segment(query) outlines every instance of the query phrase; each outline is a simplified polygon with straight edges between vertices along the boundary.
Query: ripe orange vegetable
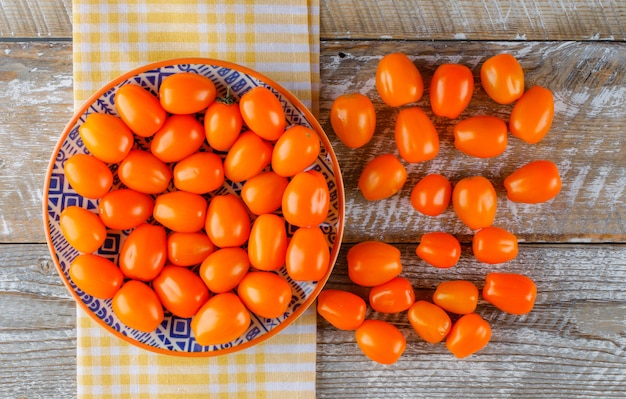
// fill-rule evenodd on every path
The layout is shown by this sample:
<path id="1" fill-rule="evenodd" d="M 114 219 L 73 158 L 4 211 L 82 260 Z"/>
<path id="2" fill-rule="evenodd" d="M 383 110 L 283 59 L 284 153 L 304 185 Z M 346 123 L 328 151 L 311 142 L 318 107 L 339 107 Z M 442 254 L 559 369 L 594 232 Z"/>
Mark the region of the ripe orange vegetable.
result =
<path id="1" fill-rule="evenodd" d="M 319 155 L 320 151 L 320 140 L 318 134 L 313 130 L 300 124 L 289 128 L 283 133 L 274 145 L 271 161 L 272 169 L 277 175 L 289 177 L 293 176 L 297 173 L 302 171 L 312 165 Z"/>
<path id="2" fill-rule="evenodd" d="M 120 189 L 111 191 L 99 200 L 98 213 L 105 226 L 115 230 L 125 230 L 133 228 L 145 222 L 152 215 L 154 207 L 154 201 L 149 195 L 129 189 Z"/>
<path id="3" fill-rule="evenodd" d="M 251 212 L 257 215 L 268 213 L 273 213 L 281 207 L 283 195 L 289 181 L 286 177 L 280 176 L 269 170 L 268 172 L 263 172 L 247 180 L 243 186 L 240 194 L 241 198 Z"/>
<path id="4" fill-rule="evenodd" d="M 285 259 L 287 248 L 287 239 L 285 222 L 280 216 L 273 214 L 264 214 L 258 216 L 252 225 L 248 241 L 248 255 L 252 266 L 259 270 L 277 270 L 285 264 Z"/>
<path id="5" fill-rule="evenodd" d="M 334 100 L 331 107 L 330 116 L 331 125 L 335 134 L 343 144 L 350 148 L 358 148 L 363 146 L 369 142 L 375 133 L 376 125 L 376 112 L 373 104 L 367 96 L 359 93 L 347 93 L 339 96 Z"/>
<path id="6" fill-rule="evenodd" d="M 198 311 L 191 321 L 191 329 L 198 343 L 205 346 L 225 344 L 238 338 L 247 330 L 250 324 L 250 314 L 248 310 L 237 295 L 231 292 L 227 292 L 212 296 Z"/>
<path id="7" fill-rule="evenodd" d="M 227 151 L 231 147 L 238 137 L 242 129 L 243 121 L 239 107 L 239 104 L 235 102 L 232 96 L 227 95 L 225 98 L 219 98 L 209 106 L 205 114 L 204 121 L 205 134 L 208 144 L 214 149 L 218 151 Z"/>
<path id="8" fill-rule="evenodd" d="M 302 227 L 297 229 L 289 241 L 286 253 L 285 262 L 286 271 L 293 280 L 300 281 L 317 281 L 322 279 L 326 274 L 330 267 L 330 249 L 325 235 L 319 227 L 315 226 L 311 227 Z"/>
<path id="9" fill-rule="evenodd" d="M 322 223 L 326 220 L 329 211 L 330 203 L 330 195 L 328 185 L 323 174 L 315 170 L 309 170 L 295 175 L 288 184 L 283 194 L 282 203 L 282 209 L 283 215 L 286 221 L 291 224 L 300 227 L 307 227 L 316 226 Z"/>
<path id="10" fill-rule="evenodd" d="M 408 318 L 411 325 L 418 335 L 427 342 L 432 343 L 439 343 L 445 338 L 450 330 L 452 324 L 449 315 L 440 307 L 432 303 L 423 300 L 419 300 L 412 305 L 408 311 Z"/>
<path id="11" fill-rule="evenodd" d="M 478 288 L 472 282 L 463 280 L 443 281 L 437 287 L 433 296 L 433 302 L 445 310 L 452 313 L 459 314 L 466 314 L 474 312 L 476 308 L 478 300 Z"/>
<path id="12" fill-rule="evenodd" d="M 113 176 L 111 171 L 105 163 L 93 156 L 85 154 L 75 154 L 65 161 L 64 168 L 64 173 L 71 187 L 80 195 L 86 198 L 95 199 L 100 198 L 110 191 L 113 180 Z"/>
<path id="13" fill-rule="evenodd" d="M 535 86 L 526 91 L 516 103 L 511 112 L 509 122 L 509 129 L 512 135 L 530 144 L 535 144 L 542 140 L 546 135 L 550 129 L 554 118 L 554 100 L 552 92 L 550 90 L 540 86 Z"/>
<path id="14" fill-rule="evenodd" d="M 367 164 L 359 177 L 358 186 L 365 199 L 369 201 L 373 201 L 388 198 L 400 191 L 407 179 L 407 172 L 403 164 L 392 154 L 384 154 L 376 157 Z"/>
<path id="15" fill-rule="evenodd" d="M 291 287 L 287 281 L 276 273 L 265 271 L 251 271 L 244 276 L 237 288 L 237 292 L 241 300 L 250 311 L 259 316 L 267 318 L 276 318 L 282 316 L 287 310 L 292 297 L 292 292 Z"/>
<path id="16" fill-rule="evenodd" d="M 165 308 L 178 317 L 189 318 L 195 315 L 199 309 L 209 298 L 209 292 L 207 287 L 198 275 L 189 269 L 182 267 L 168 265 L 164 267 L 160 273 L 152 282 L 152 286 L 158 298 Z"/>
<path id="17" fill-rule="evenodd" d="M 241 133 L 230 149 L 224 160 L 224 172 L 226 177 L 233 182 L 241 182 L 249 179 L 260 173 L 266 167 L 271 163 L 271 160 L 273 148 L 271 144 L 252 132 L 249 131 Z"/>
<path id="18" fill-rule="evenodd" d="M 384 102 L 391 107 L 395 107 L 419 101 L 423 94 L 424 87 L 421 75 L 414 63 L 403 53 L 398 52 L 385 55 L 378 63 L 376 73 L 376 87 L 379 94 Z"/>
<path id="19" fill-rule="evenodd" d="M 446 339 L 446 347 L 458 358 L 464 358 L 482 349 L 489 341 L 491 337 L 491 328 L 488 322 L 484 320 L 481 316 L 475 313 L 470 313 L 459 318 L 452 327 Z"/>
<path id="20" fill-rule="evenodd" d="M 355 330 L 364 322 L 367 309 L 367 305 L 363 299 L 354 293 L 342 290 L 326 289 L 319 294 L 317 301 L 317 311 L 323 318 L 336 328 L 342 330 Z"/>
<path id="21" fill-rule="evenodd" d="M 482 293 L 484 299 L 501 310 L 513 314 L 527 314 L 533 309 L 536 298 L 537 289 L 535 283 L 528 277 L 520 274 L 508 273 L 488 273 L 485 282 Z"/>
<path id="22" fill-rule="evenodd" d="M 438 133 L 433 123 L 423 110 L 417 107 L 409 107 L 401 110 L 398 114 L 395 124 L 394 134 L 396 145 L 401 157 L 406 161 L 412 163 L 422 162 L 434 159 L 438 154 L 440 146 Z"/>
<path id="23" fill-rule="evenodd" d="M 495 218 L 497 206 L 497 194 L 491 182 L 482 176 L 474 176 L 461 179 L 455 186 L 453 190 L 452 197 L 453 206 L 456 213 L 463 223 L 467 225 L 470 229 L 474 230 L 490 226 L 493 222 Z"/>
<path id="24" fill-rule="evenodd" d="M 94 252 L 104 244 L 107 236 L 106 227 L 98 215 L 86 209 L 76 206 L 69 206 L 60 213 L 59 224 L 63 235 L 71 246 L 80 252 L 85 253 L 90 253 Z"/>
<path id="25" fill-rule="evenodd" d="M 124 241 L 120 250 L 118 263 L 121 270 L 127 278 L 143 281 L 151 281 L 160 273 L 164 266 L 167 259 L 167 240 L 165 228 L 159 225 L 143 224 L 134 229 Z"/>
<path id="26" fill-rule="evenodd" d="M 134 143 L 134 138 L 133 133 L 127 125 L 119 118 L 109 114 L 91 113 L 87 115 L 84 123 L 79 128 L 79 134 L 85 146 L 94 157 L 106 163 L 117 163 L 124 159 L 131 149 Z"/>
<path id="27" fill-rule="evenodd" d="M 167 249 L 168 261 L 172 264 L 178 266 L 190 266 L 202 263 L 216 248 L 209 238 L 204 232 L 196 232 L 186 233 L 172 231 L 167 238 Z"/>
<path id="28" fill-rule="evenodd" d="M 70 266 L 69 273 L 70 278 L 76 285 L 81 290 L 91 296 L 102 299 L 112 298 L 123 284 L 124 277 L 117 265 L 108 259 L 98 255 L 88 254 L 80 254 L 72 262 Z"/>
<path id="29" fill-rule="evenodd" d="M 546 160 L 536 160 L 524 165 L 515 171 L 504 180 L 504 185 L 507 192 L 508 199 L 515 202 L 532 203 L 539 203 L 548 201 L 556 196 L 560 192 L 562 184 L 557 166 L 553 162 Z"/>
<path id="30" fill-rule="evenodd" d="M 166 77 L 162 82 L 159 88 L 159 96 L 162 107 L 168 112 L 174 114 L 191 114 L 199 112 L 207 108 L 216 99 L 216 89 L 214 83 L 207 77 L 193 73 L 183 72 L 179 72 Z"/>
<path id="31" fill-rule="evenodd" d="M 447 208 L 451 199 L 452 187 L 449 181 L 446 177 L 439 174 L 429 174 L 420 180 L 414 187 L 411 192 L 410 200 L 414 209 L 425 215 L 432 216 L 437 216 L 443 213 Z"/>
<path id="32" fill-rule="evenodd" d="M 250 265 L 248 255 L 246 251 L 239 247 L 221 248 L 210 254 L 202 263 L 199 272 L 200 276 L 211 292 L 218 293 L 222 293 L 230 291 L 236 287 L 249 270 Z"/>
<path id="33" fill-rule="evenodd" d="M 144 283 L 136 280 L 128 280 L 116 293 L 112 300 L 112 307 L 113 311 L 120 321 L 129 327 L 144 332 L 151 332 L 155 330 L 163 320 L 164 316 L 163 308 L 154 290 Z"/>
<path id="34" fill-rule="evenodd" d="M 415 294 L 411 282 L 407 279 L 403 277 L 395 277 L 389 281 L 380 285 L 372 287 L 369 294 L 369 303 L 373 310 L 383 313 L 398 313 L 407 310 L 415 301 Z"/>
<path id="35" fill-rule="evenodd" d="M 121 118 L 128 127 L 137 135 L 143 137 L 149 137 L 155 134 L 159 130 L 166 120 L 167 114 L 161 105 L 158 98 L 146 89 L 136 84 L 126 84 L 117 90 L 114 100 L 116 108 Z"/>
<path id="36" fill-rule="evenodd" d="M 355 245 L 348 250 L 347 257 L 349 278 L 356 284 L 367 287 L 373 287 L 387 282 L 400 274 L 402 270 L 402 265 L 400 257 L 401 253 L 397 248 L 387 243 L 376 241 L 365 241 Z"/>
<path id="37" fill-rule="evenodd" d="M 205 194 L 218 189 L 223 185 L 225 179 L 222 159 L 217 154 L 209 152 L 197 152 L 183 159 L 174 166 L 173 172 L 174 186 L 180 190 L 190 192 L 196 194 Z"/>
<path id="38" fill-rule="evenodd" d="M 508 139 L 508 129 L 506 123 L 497 117 L 486 115 L 479 115 L 470 117 L 459 122 L 454 127 L 454 145 L 460 151 L 468 155 L 480 158 L 488 158 L 497 156 L 501 154 L 506 150 Z"/>
<path id="39" fill-rule="evenodd" d="M 214 196 L 210 202 L 206 213 L 205 230 L 211 240 L 216 246 L 221 248 L 228 247 L 237 247 L 243 245 L 248 239 L 250 234 L 251 224 L 249 215 L 245 206 L 239 198 L 233 194 Z"/>
<path id="40" fill-rule="evenodd" d="M 514 259 L 518 253 L 518 241 L 515 235 L 503 229 L 494 226 L 482 228 L 475 233 L 472 242 L 473 253 L 478 261 L 491 264 L 503 263 Z"/>
<path id="41" fill-rule="evenodd" d="M 201 123 L 193 115 L 173 115 L 165 120 L 163 125 L 154 135 L 150 144 L 150 150 L 152 154 L 163 162 L 168 163 L 177 162 L 191 155 L 200 149 L 205 139 L 205 132 Z"/>
<path id="42" fill-rule="evenodd" d="M 205 219 L 207 211 L 207 204 L 205 199 L 200 195 L 182 191 L 172 191 L 158 196 L 155 202 L 153 214 L 154 219 L 169 229 L 174 231 L 191 233 L 201 230 L 205 223 Z"/>
<path id="43" fill-rule="evenodd" d="M 400 358 L 406 347 L 406 339 L 400 330 L 391 323 L 381 320 L 365 320 L 355 332 L 356 341 L 359 347 L 368 358 L 376 362 L 383 364 L 393 364 Z"/>
<path id="44" fill-rule="evenodd" d="M 129 188 L 142 193 L 149 194 L 157 194 L 166 190 L 172 178 L 172 172 L 168 165 L 149 152 L 141 150 L 133 150 L 120 163 L 117 173 L 122 183 Z"/>
<path id="45" fill-rule="evenodd" d="M 264 139 L 270 141 L 275 141 L 285 132 L 286 122 L 284 110 L 279 100 L 270 89 L 263 86 L 259 86 L 253 88 L 241 96 L 239 104 L 241 115 L 245 124 L 254 132 Z"/>
<path id="46" fill-rule="evenodd" d="M 438 116 L 443 116 L 450 119 L 454 119 L 461 115 L 468 105 L 472 97 L 474 89 L 474 80 L 472 72 L 467 66 L 458 64 L 441 64 L 435 71 L 432 77 L 430 89 L 430 101 L 433 113 Z"/>
<path id="47" fill-rule="evenodd" d="M 481 67 L 480 73 L 481 83 L 486 93 L 496 102 L 500 104 L 511 104 L 522 96 L 524 89 L 524 73 L 521 66 L 515 57 L 510 54 L 503 53 L 491 57 L 485 61 Z"/>
<path id="48" fill-rule="evenodd" d="M 419 244 L 416 249 L 416 253 L 420 258 L 434 267 L 443 268 L 449 268 L 457 264 L 461 255 L 461 245 L 457 238 L 448 233 L 442 232 L 431 232 L 423 235 Z"/>

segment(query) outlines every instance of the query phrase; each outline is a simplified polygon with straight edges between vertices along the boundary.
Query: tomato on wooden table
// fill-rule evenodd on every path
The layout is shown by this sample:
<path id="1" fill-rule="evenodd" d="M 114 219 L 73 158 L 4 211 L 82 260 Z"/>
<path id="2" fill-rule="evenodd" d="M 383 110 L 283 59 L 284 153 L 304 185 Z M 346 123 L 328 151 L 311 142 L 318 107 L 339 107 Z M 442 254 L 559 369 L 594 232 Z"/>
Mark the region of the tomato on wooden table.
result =
<path id="1" fill-rule="evenodd" d="M 250 217 L 246 208 L 242 201 L 235 194 L 217 195 L 211 199 L 206 213 L 205 230 L 210 239 L 216 246 L 221 248 L 228 247 L 237 247 L 243 245 L 249 238 L 251 227 Z"/>
<path id="2" fill-rule="evenodd" d="M 126 277 L 137 280 L 144 281 L 151 281 L 159 274 L 164 266 L 167 259 L 167 240 L 165 228 L 159 225 L 143 224 L 134 229 L 124 241 L 120 249 L 118 262 L 120 269 Z"/>
<path id="3" fill-rule="evenodd" d="M 158 98 L 146 89 L 133 83 L 124 85 L 117 90 L 114 98 L 115 106 L 121 118 L 124 122 L 137 136 L 144 137 L 149 137 L 155 134 L 165 122 L 168 113 L 163 108 Z"/>
<path id="4" fill-rule="evenodd" d="M 385 364 L 394 364 L 400 357 L 406 348 L 406 339 L 400 330 L 391 323 L 381 320 L 365 320 L 357 329 L 355 333 L 356 341 L 359 347 L 368 358 L 378 363 Z"/>
<path id="5" fill-rule="evenodd" d="M 79 134 L 85 146 L 93 156 L 102 161 L 108 163 L 117 163 L 124 159 L 133 147 L 134 141 L 133 133 L 127 125 L 119 118 L 113 115 L 96 113 L 91 113 L 87 115 L 84 123 L 79 128 Z"/>
<path id="6" fill-rule="evenodd" d="M 347 253 L 348 273 L 350 280 L 356 284 L 367 287 L 373 287 L 387 282 L 400 274 L 402 270 L 401 255 L 400 250 L 390 244 L 378 241 L 365 241 L 357 244 L 350 248 Z"/>
<path id="7" fill-rule="evenodd" d="M 524 92 L 524 73 L 522 67 L 515 57 L 510 54 L 502 53 L 488 58 L 482 65 L 480 71 L 481 84 L 488 96 L 496 102 L 500 104 L 511 104 L 522 96 Z"/>
<path id="8" fill-rule="evenodd" d="M 65 176 L 73 189 L 80 195 L 86 198 L 92 199 L 96 199 L 100 198 L 110 191 L 113 181 L 113 175 L 111 171 L 105 163 L 93 156 L 85 154 L 75 154 L 65 161 L 63 168 Z"/>
<path id="9" fill-rule="evenodd" d="M 214 245 L 210 240 L 206 233 L 201 231 L 188 233 L 178 232 L 173 231 L 167 236 L 167 249 L 168 261 L 172 264 L 178 266 L 190 266 L 202 263 L 215 249 Z"/>
<path id="10" fill-rule="evenodd" d="M 285 260 L 288 242 L 286 232 L 285 222 L 280 216 L 273 214 L 264 214 L 258 216 L 252 224 L 248 241 L 248 255 L 252 266 L 259 270 L 277 270 L 285 264 Z"/>
<path id="11" fill-rule="evenodd" d="M 138 150 L 132 150 L 120 163 L 117 173 L 120 180 L 124 185 L 133 190 L 147 194 L 157 194 L 166 190 L 172 178 L 172 172 L 168 165 L 148 151 Z"/>
<path id="12" fill-rule="evenodd" d="M 482 292 L 483 298 L 494 306 L 503 311 L 512 314 L 528 314 L 533 308 L 535 303 L 537 291 L 536 285 L 533 280 L 526 276 L 520 274 L 510 273 L 499 273 L 493 272 L 487 274 Z"/>
<path id="13" fill-rule="evenodd" d="M 191 233 L 201 230 L 205 223 L 205 219 L 207 211 L 207 205 L 206 201 L 201 195 L 182 191 L 172 191 L 158 196 L 155 202 L 153 214 L 154 219 L 169 229 L 174 231 Z"/>
<path id="14" fill-rule="evenodd" d="M 380 285 L 372 287 L 369 294 L 369 303 L 373 310 L 383 313 L 398 313 L 407 310 L 415 301 L 415 294 L 411 282 L 407 279 L 403 277 L 395 277 L 389 281 Z"/>
<path id="15" fill-rule="evenodd" d="M 476 313 L 471 313 L 462 316 L 454 323 L 446 339 L 446 347 L 458 358 L 464 358 L 482 349 L 490 341 L 492 332 L 489 323 Z"/>
<path id="16" fill-rule="evenodd" d="M 411 191 L 410 201 L 414 209 L 425 215 L 432 216 L 437 216 L 443 213 L 448 206 L 451 198 L 452 190 L 451 184 L 447 178 L 439 174 L 429 174 L 423 178 L 415 185 Z"/>
<path id="17" fill-rule="evenodd" d="M 197 152 L 183 159 L 174 166 L 173 173 L 174 186 L 178 189 L 196 194 L 205 194 L 216 190 L 222 186 L 225 180 L 224 168 L 222 159 L 217 154 L 209 152 Z"/>
<path id="18" fill-rule="evenodd" d="M 474 176 L 461 179 L 455 186 L 453 190 L 452 197 L 453 207 L 460 220 L 472 230 L 476 230 L 481 228 L 490 226 L 493 222 L 495 218 L 497 207 L 497 195 L 495 189 L 490 181 L 482 176 Z"/>
<path id="19" fill-rule="evenodd" d="M 330 268 L 330 249 L 326 237 L 322 231 L 317 225 L 312 227 L 302 227 L 295 231 L 288 244 L 285 259 L 285 265 L 287 273 L 293 280 L 300 281 L 317 281 L 323 278 Z"/>
<path id="20" fill-rule="evenodd" d="M 292 296 L 292 292 L 291 287 L 287 281 L 276 273 L 265 271 L 251 271 L 244 276 L 237 288 L 237 292 L 241 300 L 250 311 L 259 316 L 267 318 L 276 318 L 284 314 L 288 309 Z"/>
<path id="21" fill-rule="evenodd" d="M 248 255 L 246 251 L 239 247 L 231 247 L 219 249 L 207 256 L 201 265 L 199 272 L 200 276 L 211 292 L 218 293 L 222 293 L 230 291 L 236 287 L 249 270 L 250 264 Z"/>
<path id="22" fill-rule="evenodd" d="M 515 171 L 504 180 L 504 185 L 507 192 L 508 199 L 515 202 L 530 203 L 540 203 L 548 201 L 555 197 L 561 190 L 562 184 L 558 168 L 552 161 L 544 160 L 536 160 L 524 165 Z"/>
<path id="23" fill-rule="evenodd" d="M 231 292 L 227 292 L 212 296 L 198 311 L 191 321 L 191 329 L 198 343 L 205 346 L 212 345 L 218 345 L 230 342 L 238 338 L 248 329 L 251 319 L 250 313 L 237 295 Z"/>
<path id="24" fill-rule="evenodd" d="M 432 343 L 439 343 L 445 338 L 450 330 L 452 324 L 449 315 L 440 307 L 432 303 L 423 300 L 419 300 L 410 307 L 407 314 L 410 324 L 419 336 L 427 342 Z"/>
<path id="25" fill-rule="evenodd" d="M 474 235 L 472 241 L 472 247 L 475 258 L 482 262 L 492 264 L 503 263 L 514 259 L 518 253 L 518 241 L 515 235 L 501 228 L 491 226 L 480 229 Z"/>
<path id="26" fill-rule="evenodd" d="M 327 218 L 330 206 L 330 192 L 324 175 L 316 170 L 309 170 L 304 172 L 300 172 L 293 176 L 284 191 L 282 201 L 282 209 L 283 215 L 286 221 L 291 224 L 300 227 L 305 227 L 316 226 L 324 222 Z"/>
<path id="27" fill-rule="evenodd" d="M 457 314 L 466 314 L 474 312 L 477 306 L 479 291 L 475 284 L 469 281 L 462 280 L 442 281 L 436 288 L 433 298 L 433 302 L 440 307 L 449 312 Z"/>
<path id="28" fill-rule="evenodd" d="M 474 80 L 472 72 L 467 66 L 459 64 L 441 64 L 435 71 L 432 77 L 430 89 L 430 101 L 432 110 L 435 115 L 455 119 L 462 114 L 469 104 L 473 95 L 474 87 Z"/>
<path id="29" fill-rule="evenodd" d="M 358 181 L 358 187 L 365 199 L 369 201 L 373 201 L 387 198 L 399 192 L 404 185 L 407 179 L 407 172 L 405 167 L 395 155 L 391 154 L 384 154 L 378 156 L 370 161 L 362 171 Z"/>
<path id="30" fill-rule="evenodd" d="M 153 289 L 146 284 L 136 280 L 128 280 L 116 293 L 112 300 L 112 307 L 113 311 L 120 321 L 129 327 L 144 332 L 151 332 L 155 330 L 163 320 L 164 314 L 162 305 Z"/>
<path id="31" fill-rule="evenodd" d="M 247 180 L 243 186 L 240 194 L 241 198 L 252 213 L 258 215 L 268 213 L 273 213 L 281 207 L 283 195 L 289 181 L 286 177 L 279 175 L 272 171 L 267 171 L 259 174 Z"/>
<path id="32" fill-rule="evenodd" d="M 391 107 L 395 107 L 419 101 L 423 95 L 424 87 L 423 81 L 420 73 L 417 67 L 404 53 L 396 52 L 384 56 L 379 62 L 377 66 L 375 83 L 377 91 L 384 102 Z"/>
<path id="33" fill-rule="evenodd" d="M 369 142 L 375 133 L 376 125 L 376 112 L 372 101 L 365 95 L 358 93 L 347 93 L 339 96 L 334 100 L 331 107 L 330 116 L 331 125 L 335 134 L 343 144 L 350 148 L 360 148 Z"/>
<path id="34" fill-rule="evenodd" d="M 70 278 L 76 285 L 81 290 L 91 296 L 102 299 L 108 299 L 113 297 L 122 286 L 124 277 L 117 265 L 108 259 L 98 255 L 90 254 L 80 254 L 72 262 L 70 266 L 69 273 Z"/>
<path id="35" fill-rule="evenodd" d="M 355 330 L 362 324 L 365 319 L 367 308 L 365 301 L 357 295 L 351 292 L 341 290 L 327 289 L 321 292 L 317 299 L 317 312 L 327 321 L 336 328 L 342 330 Z"/>
<path id="36" fill-rule="evenodd" d="M 240 111 L 244 122 L 249 129 L 257 134 L 264 139 L 270 141 L 275 141 L 285 132 L 286 122 L 284 110 L 279 100 L 270 89 L 263 86 L 259 86 L 251 89 L 242 95 L 239 102 Z"/>
<path id="37" fill-rule="evenodd" d="M 98 213 L 105 226 L 115 230 L 125 230 L 133 228 L 145 222 L 153 213 L 155 201 L 149 195 L 129 189 L 119 189 L 108 192 L 105 196 L 100 199 L 98 206 Z"/>
<path id="38" fill-rule="evenodd" d="M 547 134 L 551 127 L 554 116 L 554 98 L 552 93 L 549 89 L 539 86 L 534 86 L 525 92 L 515 104 L 511 112 L 509 122 L 509 129 L 512 135 L 530 144 L 535 144 L 542 140 Z"/>
<path id="39" fill-rule="evenodd" d="M 449 268 L 457 264 L 461 255 L 461 245 L 457 238 L 450 234 L 445 232 L 431 232 L 423 235 L 417 248 L 416 253 L 420 258 L 434 267 L 443 268 Z"/>
<path id="40" fill-rule="evenodd" d="M 216 99 L 216 88 L 213 82 L 207 77 L 193 73 L 187 72 L 180 72 L 167 76 L 161 83 L 159 89 L 159 97 L 162 107 L 168 112 L 174 114 L 191 114 L 199 112 L 208 107 Z"/>
<path id="41" fill-rule="evenodd" d="M 454 145 L 460 151 L 468 155 L 480 158 L 488 158 L 497 156 L 503 153 L 506 149 L 508 141 L 508 129 L 506 123 L 497 117 L 486 115 L 479 115 L 470 117 L 459 122 L 455 125 L 453 131 L 455 140 Z"/>
<path id="42" fill-rule="evenodd" d="M 313 130 L 305 126 L 297 125 L 289 128 L 283 133 L 274 145 L 271 161 L 272 170 L 278 175 L 288 177 L 293 176 L 311 166 L 320 154 L 320 140 L 318 134 Z"/>
<path id="43" fill-rule="evenodd" d="M 395 123 L 394 134 L 396 145 L 401 157 L 406 161 L 412 163 L 422 162 L 434 159 L 438 154 L 440 146 L 439 137 L 436 128 L 424 111 L 417 107 L 411 107 L 403 109 L 399 112 Z"/>
<path id="44" fill-rule="evenodd" d="M 168 163 L 177 162 L 191 155 L 200 149 L 205 139 L 205 132 L 202 124 L 193 115 L 173 115 L 165 120 L 163 125 L 154 135 L 150 144 L 150 150 L 152 154 L 163 162 Z"/>
<path id="45" fill-rule="evenodd" d="M 106 239 L 107 235 L 106 227 L 98 215 L 86 209 L 76 206 L 69 206 L 60 213 L 59 224 L 63 235 L 71 246 L 80 252 L 85 253 L 90 253 L 94 252 L 103 245 Z"/>
<path id="46" fill-rule="evenodd" d="M 199 276 L 189 269 L 182 267 L 169 265 L 164 267 L 160 273 L 152 282 L 152 286 L 157 296 L 164 307 L 174 315 L 183 318 L 189 318 L 195 315 L 199 309 L 209 298 L 209 290 Z"/>

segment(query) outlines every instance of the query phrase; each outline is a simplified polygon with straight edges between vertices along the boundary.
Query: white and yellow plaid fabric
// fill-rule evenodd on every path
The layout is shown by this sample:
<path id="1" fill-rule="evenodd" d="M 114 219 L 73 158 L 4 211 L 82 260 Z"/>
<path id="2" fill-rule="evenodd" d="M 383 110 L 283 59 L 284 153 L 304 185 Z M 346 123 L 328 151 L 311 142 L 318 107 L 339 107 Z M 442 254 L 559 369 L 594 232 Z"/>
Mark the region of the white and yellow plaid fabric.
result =
<path id="1" fill-rule="evenodd" d="M 136 67 L 159 60 L 189 56 L 215 58 L 241 64 L 265 74 L 291 91 L 317 114 L 319 86 L 319 0 L 263 0 L 254 2 L 243 0 L 73 0 L 74 96 L 77 107 L 105 83 Z M 78 308 L 77 339 L 77 381 L 79 398 L 278 398 L 315 398 L 316 318 L 314 309 L 310 309 L 294 324 L 264 343 L 243 351 L 228 355 L 208 358 L 188 358 L 155 354 L 123 342 L 100 327 Z"/>

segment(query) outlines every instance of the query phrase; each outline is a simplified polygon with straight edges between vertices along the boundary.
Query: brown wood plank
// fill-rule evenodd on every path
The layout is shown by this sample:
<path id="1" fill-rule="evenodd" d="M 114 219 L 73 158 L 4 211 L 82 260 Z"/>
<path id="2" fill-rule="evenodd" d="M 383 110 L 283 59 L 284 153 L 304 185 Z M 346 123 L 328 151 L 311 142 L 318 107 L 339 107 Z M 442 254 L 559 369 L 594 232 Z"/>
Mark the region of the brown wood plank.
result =
<path id="1" fill-rule="evenodd" d="M 13 0 L 0 3 L 0 38 L 14 39 L 27 38 L 71 38 L 72 28 L 72 0 Z"/>

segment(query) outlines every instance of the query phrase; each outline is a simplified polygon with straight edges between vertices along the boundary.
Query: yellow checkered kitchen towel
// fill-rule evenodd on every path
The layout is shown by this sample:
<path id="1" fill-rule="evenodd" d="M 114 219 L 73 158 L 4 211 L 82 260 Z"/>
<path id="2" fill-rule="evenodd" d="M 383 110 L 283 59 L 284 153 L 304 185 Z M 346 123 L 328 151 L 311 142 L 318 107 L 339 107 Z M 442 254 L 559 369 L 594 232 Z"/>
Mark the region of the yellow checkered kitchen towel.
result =
<path id="1" fill-rule="evenodd" d="M 319 90 L 319 0 L 264 0 L 260 1 L 232 0 L 73 0 L 74 98 L 77 107 L 104 84 L 127 71 L 150 62 L 179 57 L 210 57 L 237 63 L 257 70 L 283 85 L 305 103 L 317 115 L 317 98 Z M 78 308 L 77 338 L 77 378 L 79 398 L 270 398 L 315 398 L 316 315 L 310 308 L 298 321 L 266 342 L 246 350 L 223 356 L 204 358 L 179 357 L 157 354 L 127 344 L 103 329 Z"/>

